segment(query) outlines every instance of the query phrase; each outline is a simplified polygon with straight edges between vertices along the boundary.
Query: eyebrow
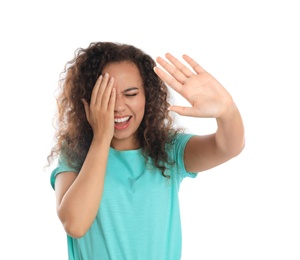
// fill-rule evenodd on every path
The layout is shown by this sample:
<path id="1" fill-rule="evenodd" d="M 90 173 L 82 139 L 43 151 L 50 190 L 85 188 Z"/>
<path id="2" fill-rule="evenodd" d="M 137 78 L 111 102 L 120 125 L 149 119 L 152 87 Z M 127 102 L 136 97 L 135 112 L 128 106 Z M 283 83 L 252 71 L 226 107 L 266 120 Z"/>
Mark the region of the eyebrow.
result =
<path id="1" fill-rule="evenodd" d="M 133 90 L 138 90 L 140 89 L 136 87 L 132 87 L 130 88 L 129 88 L 123 91 L 123 93 L 129 92 Z"/>

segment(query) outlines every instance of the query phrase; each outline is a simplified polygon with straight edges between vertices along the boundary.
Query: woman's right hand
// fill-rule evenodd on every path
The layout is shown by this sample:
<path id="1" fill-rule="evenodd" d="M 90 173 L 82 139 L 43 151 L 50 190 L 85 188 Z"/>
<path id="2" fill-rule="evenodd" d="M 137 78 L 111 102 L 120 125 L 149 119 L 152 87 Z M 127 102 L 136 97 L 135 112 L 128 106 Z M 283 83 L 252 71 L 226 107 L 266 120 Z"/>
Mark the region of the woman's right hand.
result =
<path id="1" fill-rule="evenodd" d="M 114 130 L 114 111 L 116 96 L 116 91 L 114 87 L 114 78 L 109 78 L 107 72 L 104 76 L 100 75 L 94 87 L 92 92 L 90 104 L 84 99 L 82 99 L 87 119 L 92 128 L 93 132 L 94 138 L 108 138 L 109 142 L 113 138 Z"/>

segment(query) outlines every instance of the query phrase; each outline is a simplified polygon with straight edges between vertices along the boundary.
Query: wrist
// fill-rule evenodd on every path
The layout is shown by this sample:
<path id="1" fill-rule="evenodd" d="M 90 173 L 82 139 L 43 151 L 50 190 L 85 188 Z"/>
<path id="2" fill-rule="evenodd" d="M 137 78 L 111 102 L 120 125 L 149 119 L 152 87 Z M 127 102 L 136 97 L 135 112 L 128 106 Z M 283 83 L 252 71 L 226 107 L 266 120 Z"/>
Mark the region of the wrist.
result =
<path id="1" fill-rule="evenodd" d="M 93 136 L 92 143 L 91 141 L 91 146 L 94 145 L 100 147 L 98 146 L 103 147 L 110 147 L 111 140 L 112 139 L 104 136 Z"/>
<path id="2" fill-rule="evenodd" d="M 230 119 L 235 116 L 238 111 L 237 107 L 233 100 L 232 99 L 226 103 L 226 109 L 224 109 L 224 112 L 216 119 L 222 120 L 220 121 L 225 120 L 226 120 Z"/>

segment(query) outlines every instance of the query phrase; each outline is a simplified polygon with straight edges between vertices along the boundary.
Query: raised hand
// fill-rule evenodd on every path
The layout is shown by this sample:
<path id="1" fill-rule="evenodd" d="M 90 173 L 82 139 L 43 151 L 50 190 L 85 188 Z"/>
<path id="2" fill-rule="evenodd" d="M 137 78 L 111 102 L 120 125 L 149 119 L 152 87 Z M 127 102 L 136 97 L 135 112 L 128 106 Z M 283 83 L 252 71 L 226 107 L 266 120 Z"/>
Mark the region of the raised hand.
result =
<path id="1" fill-rule="evenodd" d="M 86 100 L 82 100 L 84 106 L 87 119 L 93 130 L 94 138 L 101 137 L 112 139 L 114 132 L 114 109 L 116 97 L 116 91 L 113 87 L 114 83 L 114 78 L 109 78 L 108 73 L 103 76 L 101 75 L 98 79 L 93 89 L 91 97 L 90 104 L 88 104 Z"/>
<path id="2" fill-rule="evenodd" d="M 191 105 L 191 107 L 185 107 L 173 105 L 169 109 L 181 115 L 195 117 L 216 118 L 220 117 L 232 106 L 233 102 L 231 96 L 219 82 L 210 74 L 191 58 L 187 55 L 183 55 L 183 59 L 189 64 L 193 71 L 168 52 L 165 56 L 169 62 L 160 57 L 155 60 L 164 68 L 155 67 L 154 70 L 159 77 L 169 86 L 185 98 Z"/>

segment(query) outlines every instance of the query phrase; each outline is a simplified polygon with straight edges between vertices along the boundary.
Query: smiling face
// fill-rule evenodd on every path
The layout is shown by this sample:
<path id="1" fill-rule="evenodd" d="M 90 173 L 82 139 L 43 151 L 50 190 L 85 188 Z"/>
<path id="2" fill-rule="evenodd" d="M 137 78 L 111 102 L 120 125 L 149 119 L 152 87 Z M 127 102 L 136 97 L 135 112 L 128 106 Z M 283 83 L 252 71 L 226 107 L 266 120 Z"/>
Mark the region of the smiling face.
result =
<path id="1" fill-rule="evenodd" d="M 127 62 L 118 62 L 110 63 L 103 68 L 102 75 L 106 73 L 115 79 L 114 86 L 116 90 L 116 100 L 114 114 L 115 119 L 114 134 L 111 145 L 114 149 L 121 150 L 129 150 L 136 149 L 140 147 L 139 141 L 135 138 L 135 134 L 143 119 L 145 108 L 145 97 L 142 79 L 137 67 L 134 63 L 125 61 Z"/>

